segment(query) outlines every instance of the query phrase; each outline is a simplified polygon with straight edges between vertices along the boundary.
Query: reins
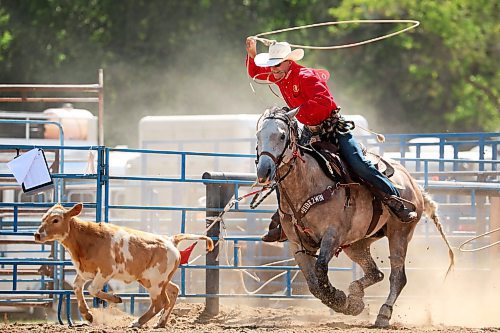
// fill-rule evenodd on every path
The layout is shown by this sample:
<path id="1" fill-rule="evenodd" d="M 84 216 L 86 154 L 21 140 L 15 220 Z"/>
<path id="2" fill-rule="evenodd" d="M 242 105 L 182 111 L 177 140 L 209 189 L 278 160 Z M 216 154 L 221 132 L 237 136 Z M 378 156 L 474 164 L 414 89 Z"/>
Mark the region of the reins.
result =
<path id="1" fill-rule="evenodd" d="M 292 141 L 292 136 L 296 137 L 294 141 L 298 140 L 296 130 L 291 119 L 285 114 L 275 112 L 263 118 L 266 119 L 274 119 L 282 121 L 286 124 L 288 131 L 288 135 L 286 143 L 282 152 L 276 156 L 269 152 L 263 151 L 257 154 L 256 164 L 258 163 L 260 156 L 268 156 L 274 163 L 276 170 L 274 182 L 272 188 L 276 189 L 291 172 L 296 164 L 297 158 L 305 164 L 305 160 L 300 156 L 301 154 L 299 150 L 300 146 L 295 142 Z M 292 221 L 301 247 L 302 248 L 295 253 L 303 253 L 318 258 L 315 252 L 308 249 L 305 244 L 306 241 L 312 247 L 318 247 L 320 242 L 312 233 L 312 232 L 303 225 L 302 218 L 306 215 L 296 209 L 289 194 L 284 186 L 280 186 L 280 190 L 283 195 L 286 202 L 292 211 Z M 285 173 L 280 176 L 280 168 L 283 167 L 284 155 L 289 150 L 291 150 L 291 158 L 287 163 L 289 166 Z M 289 215 L 282 210 L 280 204 L 279 209 L 282 214 Z M 258 206 L 251 204 L 252 208 Z M 305 210 L 306 214 L 310 207 Z M 337 184 L 336 189 L 341 184 Z M 292 143 L 296 146 L 291 147 Z M 303 237 L 309 238 L 306 240 Z M 260 203 L 264 198 L 258 202 Z M 269 195 L 270 191 L 266 196 Z"/>

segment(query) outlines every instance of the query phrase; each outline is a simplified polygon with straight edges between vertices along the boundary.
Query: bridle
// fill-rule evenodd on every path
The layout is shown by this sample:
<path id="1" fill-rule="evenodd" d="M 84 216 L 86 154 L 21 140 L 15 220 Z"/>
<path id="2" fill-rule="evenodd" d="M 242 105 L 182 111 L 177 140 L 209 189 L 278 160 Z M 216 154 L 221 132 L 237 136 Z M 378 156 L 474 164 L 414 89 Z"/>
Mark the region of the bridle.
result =
<path id="1" fill-rule="evenodd" d="M 261 120 L 274 119 L 282 121 L 287 125 L 288 132 L 288 136 L 282 152 L 276 156 L 266 150 L 259 153 L 257 148 L 257 155 L 256 164 L 258 164 L 260 156 L 269 156 L 275 165 L 276 171 L 274 178 L 273 188 L 276 188 L 291 172 L 295 164 L 297 158 L 305 162 L 300 156 L 299 146 L 291 139 L 293 134 L 295 140 L 298 140 L 297 130 L 298 132 L 297 122 L 292 119 L 290 119 L 284 111 L 275 110 Z M 319 247 L 319 240 L 311 233 L 309 229 L 304 227 L 302 220 L 303 215 L 295 208 L 290 196 L 287 192 L 285 187 L 280 187 L 280 191 L 283 195 L 285 200 L 292 211 L 292 214 L 282 211 L 280 203 L 278 209 L 285 215 L 291 216 L 301 248 L 295 253 L 303 253 L 317 258 L 315 251 L 312 251 L 306 248 L 305 243 L 310 244 L 314 244 L 313 247 Z M 284 164 L 289 164 L 288 170 L 280 177 L 278 169 Z M 290 160 L 285 163 L 284 158 L 285 154 L 288 150 L 292 150 L 292 156 Z M 295 147 L 291 146 L 295 143 Z"/>
<path id="2" fill-rule="evenodd" d="M 287 125 L 288 133 L 284 147 L 281 153 L 276 156 L 272 153 L 268 151 L 261 151 L 259 154 L 258 147 L 256 147 L 256 158 L 255 163 L 257 165 L 261 156 L 268 156 L 272 160 L 275 165 L 276 169 L 279 169 L 284 162 L 285 153 L 291 148 L 293 151 L 293 161 L 298 155 L 298 146 L 294 149 L 291 146 L 293 143 L 291 139 L 293 134 L 297 140 L 296 130 L 297 132 L 297 123 L 293 120 L 288 117 L 284 111 L 284 109 L 278 109 L 280 110 L 275 110 L 268 115 L 261 119 L 261 121 L 268 119 L 274 119 L 279 120 L 283 122 Z M 286 173 L 287 175 L 291 169 Z M 284 177 L 279 180 L 281 181 Z"/>

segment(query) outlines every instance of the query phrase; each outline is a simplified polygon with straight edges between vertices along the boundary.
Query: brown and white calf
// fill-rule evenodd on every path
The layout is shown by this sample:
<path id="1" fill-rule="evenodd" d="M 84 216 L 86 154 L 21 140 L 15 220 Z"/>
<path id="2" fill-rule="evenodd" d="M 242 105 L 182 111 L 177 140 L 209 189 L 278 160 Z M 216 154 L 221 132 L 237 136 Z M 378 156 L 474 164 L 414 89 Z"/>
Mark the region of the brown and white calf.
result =
<path id="1" fill-rule="evenodd" d="M 165 327 L 169 316 L 177 298 L 179 287 L 170 280 L 179 266 L 181 257 L 177 245 L 184 240 L 202 239 L 207 241 L 207 248 L 210 252 L 214 247 L 211 239 L 206 236 L 187 234 L 180 234 L 168 237 L 144 232 L 107 223 L 85 222 L 77 216 L 82 212 L 83 204 L 77 204 L 69 210 L 60 205 L 56 204 L 46 212 L 42 218 L 42 223 L 34 236 L 36 242 L 41 243 L 57 240 L 65 247 L 70 254 L 77 273 L 74 283 L 74 289 L 78 302 L 80 312 L 88 322 L 93 322 L 93 317 L 83 296 L 83 289 L 86 282 L 91 281 L 88 290 L 92 296 L 114 303 L 122 303 L 121 298 L 110 293 L 106 293 L 102 289 L 105 283 L 112 279 L 116 279 L 129 283 L 137 281 L 148 290 L 151 300 L 150 308 L 138 319 L 131 324 L 132 327 L 141 327 L 154 316 L 163 310 L 156 327 Z"/>

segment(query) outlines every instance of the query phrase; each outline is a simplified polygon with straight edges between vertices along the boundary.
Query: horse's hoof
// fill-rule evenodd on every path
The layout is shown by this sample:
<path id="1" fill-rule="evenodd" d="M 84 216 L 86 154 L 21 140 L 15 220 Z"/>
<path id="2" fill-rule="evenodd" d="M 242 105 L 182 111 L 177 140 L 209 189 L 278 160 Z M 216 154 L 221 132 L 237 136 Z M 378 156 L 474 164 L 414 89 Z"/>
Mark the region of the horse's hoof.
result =
<path id="1" fill-rule="evenodd" d="M 378 328 L 385 328 L 389 327 L 389 318 L 388 318 L 384 316 L 378 315 L 375 323 L 375 327 Z"/>
<path id="2" fill-rule="evenodd" d="M 375 326 L 381 328 L 385 328 L 389 326 L 389 322 L 392 315 L 392 306 L 387 305 L 383 304 L 380 309 L 375 324 Z"/>
<path id="3" fill-rule="evenodd" d="M 358 315 L 364 310 L 365 306 L 364 302 L 363 302 L 362 298 L 357 297 L 352 295 L 349 295 L 347 301 L 347 306 L 345 312 L 344 310 L 344 314 L 349 315 L 356 316 Z"/>

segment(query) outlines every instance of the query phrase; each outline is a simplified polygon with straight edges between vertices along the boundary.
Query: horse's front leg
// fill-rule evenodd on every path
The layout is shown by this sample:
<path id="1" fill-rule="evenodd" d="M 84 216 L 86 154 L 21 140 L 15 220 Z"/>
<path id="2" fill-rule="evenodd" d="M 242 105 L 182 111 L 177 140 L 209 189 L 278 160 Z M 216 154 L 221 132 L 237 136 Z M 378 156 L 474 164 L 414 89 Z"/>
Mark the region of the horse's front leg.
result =
<path id="1" fill-rule="evenodd" d="M 312 294 L 314 296 L 319 299 L 322 294 L 320 288 L 316 274 L 315 270 L 316 258 L 312 255 L 301 252 L 302 249 L 299 237 L 296 233 L 296 231 L 290 215 L 288 214 L 280 214 L 281 221 L 283 229 L 289 240 L 290 244 L 290 249 L 294 256 L 295 260 L 302 272 L 306 280 L 309 290 Z"/>
<path id="2" fill-rule="evenodd" d="M 346 296 L 344 292 L 335 288 L 330 282 L 328 276 L 328 266 L 336 251 L 340 246 L 335 227 L 330 227 L 322 237 L 321 245 L 319 255 L 315 265 L 315 270 L 320 288 L 322 294 L 320 298 L 323 303 L 337 312 L 342 312 L 345 310 L 346 302 Z"/>
<path id="3" fill-rule="evenodd" d="M 291 242 L 290 244 L 290 248 L 294 254 L 295 260 L 302 272 L 305 278 L 308 285 L 309 290 L 315 297 L 319 299 L 322 294 L 318 281 L 315 270 L 316 258 L 306 253 L 300 252 L 301 248 L 297 243 Z"/>

